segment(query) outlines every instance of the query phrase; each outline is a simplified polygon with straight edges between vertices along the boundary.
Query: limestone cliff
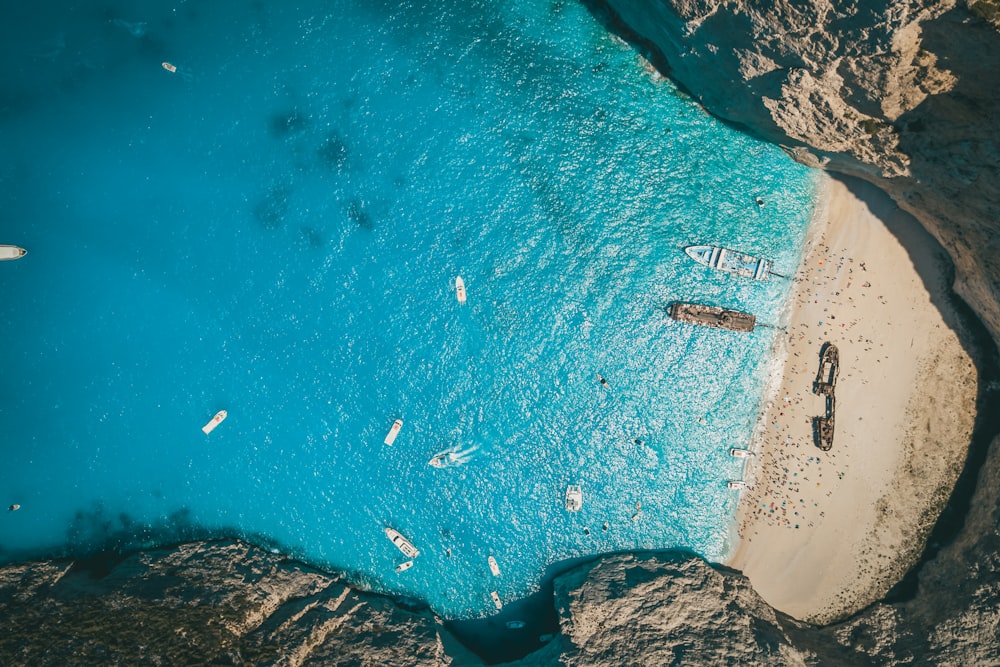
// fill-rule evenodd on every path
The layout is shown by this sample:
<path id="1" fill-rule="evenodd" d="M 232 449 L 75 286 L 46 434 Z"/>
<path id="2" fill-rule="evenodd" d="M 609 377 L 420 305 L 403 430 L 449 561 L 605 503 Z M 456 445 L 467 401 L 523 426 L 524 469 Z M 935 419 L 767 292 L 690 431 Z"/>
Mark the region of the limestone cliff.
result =
<path id="1" fill-rule="evenodd" d="M 1000 240 L 994 220 L 1000 199 L 1000 154 L 994 122 L 1000 103 L 1000 36 L 996 1 L 963 2 L 954 0 L 880 0 L 840 3 L 817 0 L 755 0 L 722 3 L 715 0 L 608 0 L 617 19 L 656 49 L 671 77 L 691 92 L 709 111 L 789 150 L 805 163 L 867 179 L 884 190 L 934 234 L 950 254 L 957 269 L 957 290 L 982 318 L 996 339 L 1000 339 Z"/>
<path id="2" fill-rule="evenodd" d="M 452 665 L 444 650 L 436 618 L 431 613 L 405 610 L 384 597 L 357 592 L 332 577 L 241 542 L 228 541 L 189 544 L 133 554 L 118 561 L 64 562 L 47 561 L 0 567 L 0 613 L 5 631 L 0 634 L 0 665 L 201 665 L 205 664 L 254 665 L 350 664 L 363 665 Z"/>

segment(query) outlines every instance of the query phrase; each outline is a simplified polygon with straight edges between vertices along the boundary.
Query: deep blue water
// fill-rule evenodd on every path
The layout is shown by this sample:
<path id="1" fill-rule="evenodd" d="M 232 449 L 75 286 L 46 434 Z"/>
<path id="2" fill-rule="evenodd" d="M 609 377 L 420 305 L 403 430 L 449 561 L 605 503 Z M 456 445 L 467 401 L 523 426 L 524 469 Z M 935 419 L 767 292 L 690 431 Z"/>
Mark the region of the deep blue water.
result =
<path id="1" fill-rule="evenodd" d="M 720 124 L 667 82 L 652 76 L 633 48 L 607 32 L 574 2 L 362 3 L 308 1 L 290 9 L 277 2 L 118 3 L 104 7 L 12 6 L 0 30 L 0 241 L 28 248 L 25 259 L 0 264 L 0 426 L 0 503 L 23 506 L 0 517 L 0 545 L 7 560 L 86 546 L 103 533 L 188 521 L 211 530 L 260 537 L 315 565 L 352 572 L 358 582 L 381 591 L 423 598 L 448 618 L 491 614 L 490 590 L 510 602 L 536 589 L 545 566 L 564 558 L 628 549 L 689 548 L 711 559 L 724 558 L 738 498 L 724 483 L 742 474 L 727 450 L 748 444 L 767 375 L 774 328 L 743 335 L 674 324 L 663 311 L 672 300 L 690 300 L 752 311 L 766 324 L 778 325 L 789 283 L 735 280 L 693 264 L 681 250 L 691 243 L 717 243 L 775 259 L 778 272 L 793 274 L 812 209 L 813 175 L 777 149 Z M 405 533 L 422 552 L 409 572 L 393 572 L 403 557 L 382 534 L 387 524 Z M 435 470 L 429 457 L 447 449 L 468 452 L 463 465 Z M 567 483 L 583 486 L 584 510 L 570 515 L 562 506 Z M 223 407 L 230 417 L 208 437 L 199 428 Z M 406 423 L 392 448 L 381 442 L 396 417 Z M 453 292 L 456 275 L 465 277 L 469 303 L 460 307 Z M 503 571 L 494 579 L 485 562 L 492 553 Z"/>

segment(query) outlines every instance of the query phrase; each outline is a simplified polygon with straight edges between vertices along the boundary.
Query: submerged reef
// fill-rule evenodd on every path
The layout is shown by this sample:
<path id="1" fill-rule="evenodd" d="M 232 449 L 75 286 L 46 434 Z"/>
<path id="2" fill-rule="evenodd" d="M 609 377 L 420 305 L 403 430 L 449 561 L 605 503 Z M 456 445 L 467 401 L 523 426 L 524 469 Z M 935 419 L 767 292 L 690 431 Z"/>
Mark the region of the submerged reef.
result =
<path id="1" fill-rule="evenodd" d="M 847 4 L 784 1 L 719 3 L 707 0 L 613 0 L 589 6 L 611 28 L 642 44 L 654 64 L 718 116 L 779 145 L 802 162 L 868 180 L 884 190 L 938 239 L 954 261 L 957 293 L 974 309 L 996 342 L 1000 334 L 1000 240 L 994 213 L 1000 209 L 1000 144 L 994 119 L 1000 114 L 1000 35 L 996 3 L 982 0 L 888 0 Z M 336 578 L 237 541 L 195 543 L 125 555 L 94 570 L 82 562 L 49 560 L 0 568 L 0 610 L 7 629 L 0 638 L 0 664 L 325 664 L 434 665 L 479 664 L 432 613 L 348 588 Z M 953 530 L 920 567 L 911 593 L 874 604 L 848 620 L 821 629 L 789 618 L 764 603 L 741 574 L 675 553 L 613 555 L 571 569 L 556 577 L 554 597 L 561 633 L 514 665 L 811 664 L 1000 664 L 1000 447 L 995 440 L 970 459 L 973 492 L 961 516 L 946 516 Z M 258 215 L 263 225 L 280 224 L 280 207 L 266 201 Z M 979 406 L 991 405 L 988 386 Z"/>

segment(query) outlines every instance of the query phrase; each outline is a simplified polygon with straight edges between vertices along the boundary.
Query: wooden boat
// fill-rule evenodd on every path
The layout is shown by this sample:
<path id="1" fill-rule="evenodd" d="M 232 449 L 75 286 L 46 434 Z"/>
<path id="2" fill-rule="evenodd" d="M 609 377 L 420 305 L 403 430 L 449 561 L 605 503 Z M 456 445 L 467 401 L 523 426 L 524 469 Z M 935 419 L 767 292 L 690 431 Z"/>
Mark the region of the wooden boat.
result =
<path id="1" fill-rule="evenodd" d="M 384 530 L 386 535 L 401 552 L 408 558 L 412 559 L 418 556 L 419 552 L 410 541 L 397 531 L 387 526 Z"/>
<path id="2" fill-rule="evenodd" d="M 20 247 L 12 245 L 0 245 L 0 261 L 13 260 L 19 259 L 27 254 L 26 250 Z"/>
<path id="3" fill-rule="evenodd" d="M 462 277 L 458 276 L 455 281 L 456 296 L 459 303 L 463 305 L 466 303 L 466 289 L 464 281 Z"/>
<path id="4" fill-rule="evenodd" d="M 487 558 L 488 562 L 489 568 L 493 576 L 500 576 L 501 573 L 497 561 L 492 555 Z"/>
<path id="5" fill-rule="evenodd" d="M 396 419 L 385 437 L 384 442 L 385 445 L 392 445 L 399 433 L 404 422 L 400 419 Z"/>
<path id="6" fill-rule="evenodd" d="M 207 434 L 211 433 L 214 429 L 226 419 L 227 415 L 227 410 L 220 410 L 209 422 L 202 427 L 203 432 Z"/>
<path id="7" fill-rule="evenodd" d="M 771 260 L 763 259 L 715 246 L 700 245 L 685 248 L 685 252 L 696 262 L 717 270 L 758 280 L 766 281 L 770 277 L 773 264 Z"/>
<path id="8" fill-rule="evenodd" d="M 676 302 L 670 305 L 669 315 L 672 319 L 686 323 L 741 332 L 753 332 L 755 325 L 755 316 L 751 314 L 725 309 L 719 307 L 680 302 Z"/>

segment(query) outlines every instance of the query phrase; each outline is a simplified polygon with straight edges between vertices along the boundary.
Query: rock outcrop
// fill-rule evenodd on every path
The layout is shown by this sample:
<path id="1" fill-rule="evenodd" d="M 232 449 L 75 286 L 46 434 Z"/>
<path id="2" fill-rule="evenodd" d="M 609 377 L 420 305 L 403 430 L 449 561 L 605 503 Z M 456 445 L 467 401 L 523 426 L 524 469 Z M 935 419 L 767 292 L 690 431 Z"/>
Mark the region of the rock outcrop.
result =
<path id="1" fill-rule="evenodd" d="M 331 576 L 238 541 L 200 542 L 136 553 L 118 560 L 45 561 L 0 567 L 0 613 L 5 631 L 0 634 L 0 665 L 265 665 L 341 664 L 370 665 L 451 665 L 453 660 L 445 654 L 439 620 L 428 611 L 408 611 L 384 597 L 358 592 Z"/>

